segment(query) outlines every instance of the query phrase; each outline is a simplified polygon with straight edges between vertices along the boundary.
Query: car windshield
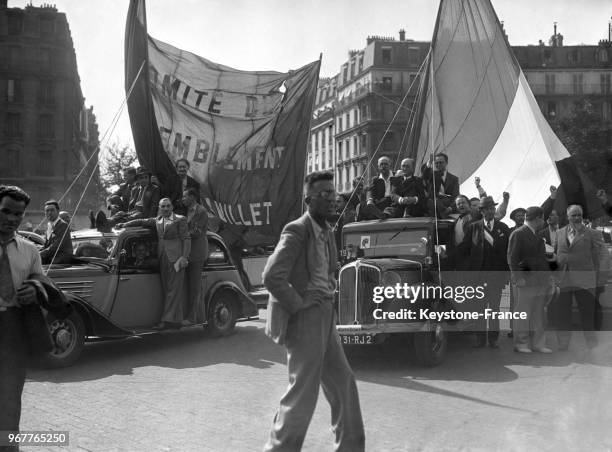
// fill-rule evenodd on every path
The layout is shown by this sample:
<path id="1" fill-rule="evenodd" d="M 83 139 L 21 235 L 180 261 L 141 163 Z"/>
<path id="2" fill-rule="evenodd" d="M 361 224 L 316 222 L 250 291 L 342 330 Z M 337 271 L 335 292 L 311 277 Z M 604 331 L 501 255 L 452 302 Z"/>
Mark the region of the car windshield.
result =
<path id="1" fill-rule="evenodd" d="M 401 229 L 397 230 L 355 233 L 353 234 L 349 233 L 344 236 L 344 247 L 349 253 L 357 251 L 357 256 L 370 257 L 422 257 L 427 256 L 428 231 L 424 229 Z"/>
<path id="2" fill-rule="evenodd" d="M 112 255 L 113 250 L 116 243 L 117 238 L 112 236 L 107 236 L 103 237 L 84 237 L 72 238 L 73 249 L 75 257 L 93 257 L 105 259 Z"/>

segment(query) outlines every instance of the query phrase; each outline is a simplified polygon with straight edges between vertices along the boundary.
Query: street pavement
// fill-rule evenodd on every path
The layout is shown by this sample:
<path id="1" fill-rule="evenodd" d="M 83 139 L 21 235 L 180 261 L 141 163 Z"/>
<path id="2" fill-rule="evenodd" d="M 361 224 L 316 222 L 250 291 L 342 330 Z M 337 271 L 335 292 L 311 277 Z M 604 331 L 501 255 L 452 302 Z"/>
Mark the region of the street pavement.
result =
<path id="1" fill-rule="evenodd" d="M 141 338 L 87 345 L 80 360 L 70 368 L 54 370 L 31 369 L 23 396 L 22 430 L 69 430 L 70 444 L 67 448 L 23 447 L 23 451 L 261 451 L 279 400 L 287 384 L 285 351 L 265 337 L 263 319 L 238 324 L 234 334 L 225 338 L 210 338 L 199 328 L 156 334 Z M 446 361 L 436 368 L 421 368 L 415 361 L 407 341 L 378 346 L 354 346 L 347 352 L 357 378 L 365 426 L 367 451 L 511 450 L 612 451 L 612 332 L 599 333 L 600 345 L 589 353 L 580 334 L 575 334 L 569 351 L 550 354 L 521 355 L 513 352 L 511 340 L 503 336 L 500 349 L 473 349 L 471 338 L 460 334 L 451 337 Z M 333 442 L 329 406 L 321 393 L 303 451 L 331 451 Z M 549 345 L 556 350 L 554 337 L 549 335 Z"/>

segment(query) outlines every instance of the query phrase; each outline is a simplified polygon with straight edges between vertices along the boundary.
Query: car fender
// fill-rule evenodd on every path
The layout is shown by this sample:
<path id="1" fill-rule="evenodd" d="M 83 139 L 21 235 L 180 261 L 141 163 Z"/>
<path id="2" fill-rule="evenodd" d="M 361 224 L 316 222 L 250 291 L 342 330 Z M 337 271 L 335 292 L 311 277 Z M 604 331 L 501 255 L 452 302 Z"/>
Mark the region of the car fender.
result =
<path id="1" fill-rule="evenodd" d="M 70 292 L 64 292 L 68 300 L 78 314 L 84 321 L 86 332 L 86 336 L 111 337 L 122 337 L 131 336 L 133 333 L 116 325 L 112 322 L 102 313 L 95 308 L 82 298 Z"/>
<path id="2" fill-rule="evenodd" d="M 218 281 L 209 288 L 205 296 L 207 310 L 211 301 L 217 293 L 226 290 L 230 291 L 235 294 L 240 303 L 240 313 L 239 317 L 256 317 L 258 314 L 258 309 L 254 301 L 235 283 L 231 281 Z"/>

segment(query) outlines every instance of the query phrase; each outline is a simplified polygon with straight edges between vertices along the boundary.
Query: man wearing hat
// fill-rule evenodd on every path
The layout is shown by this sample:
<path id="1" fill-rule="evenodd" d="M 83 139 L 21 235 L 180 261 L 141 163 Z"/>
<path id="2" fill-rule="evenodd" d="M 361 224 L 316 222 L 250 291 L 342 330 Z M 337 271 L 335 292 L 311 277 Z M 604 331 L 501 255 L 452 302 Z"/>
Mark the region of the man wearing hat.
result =
<path id="1" fill-rule="evenodd" d="M 525 216 L 525 224 L 516 229 L 510 236 L 508 251 L 508 261 L 516 293 L 515 312 L 526 313 L 526 318 L 514 320 L 514 350 L 521 353 L 531 353 L 535 351 L 543 353 L 553 353 L 550 349 L 546 347 L 545 334 L 544 310 L 546 302 L 545 294 L 551 283 L 549 265 L 546 259 L 544 240 L 537 233 L 544 226 L 543 211 L 541 207 L 534 206 L 526 209 Z"/>
<path id="2" fill-rule="evenodd" d="M 510 214 L 510 219 L 515 222 L 515 226 L 510 229 L 510 232 L 512 232 L 520 227 L 524 225 L 525 219 L 526 209 L 525 209 L 521 207 L 514 209 Z"/>
<path id="3" fill-rule="evenodd" d="M 128 206 L 128 212 L 120 211 L 107 219 L 105 214 L 101 211 L 97 214 L 95 224 L 98 229 L 104 231 L 109 231 L 116 223 L 138 219 L 156 217 L 158 206 L 160 199 L 160 192 L 159 187 L 151 182 L 151 177 L 152 173 L 144 167 L 137 167 L 136 174 L 137 185 L 132 189 Z"/>
<path id="4" fill-rule="evenodd" d="M 475 308 L 484 315 L 477 322 L 476 347 L 484 347 L 488 341 L 490 347 L 498 349 L 499 319 L 489 319 L 488 334 L 487 333 L 487 320 L 484 316 L 485 309 L 488 308 L 495 312 L 499 311 L 502 291 L 509 279 L 507 256 L 509 229 L 507 225 L 495 219 L 496 204 L 491 196 L 486 196 L 479 201 L 479 208 L 482 218 L 469 224 L 462 241 L 457 248 L 458 257 L 463 260 L 465 269 L 469 272 L 467 280 L 474 286 L 485 286 L 485 297 L 481 300 L 474 300 Z"/>

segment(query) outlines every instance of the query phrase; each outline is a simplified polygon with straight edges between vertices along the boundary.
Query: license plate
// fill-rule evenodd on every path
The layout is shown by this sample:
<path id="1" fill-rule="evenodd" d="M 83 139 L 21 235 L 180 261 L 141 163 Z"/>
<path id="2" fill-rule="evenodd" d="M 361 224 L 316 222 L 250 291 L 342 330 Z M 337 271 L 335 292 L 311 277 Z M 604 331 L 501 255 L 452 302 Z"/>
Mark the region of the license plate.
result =
<path id="1" fill-rule="evenodd" d="M 371 335 L 341 335 L 342 344 L 349 345 L 359 345 L 374 344 L 374 337 Z"/>

